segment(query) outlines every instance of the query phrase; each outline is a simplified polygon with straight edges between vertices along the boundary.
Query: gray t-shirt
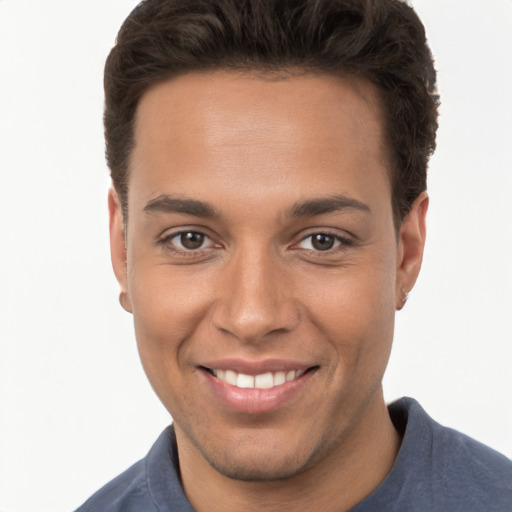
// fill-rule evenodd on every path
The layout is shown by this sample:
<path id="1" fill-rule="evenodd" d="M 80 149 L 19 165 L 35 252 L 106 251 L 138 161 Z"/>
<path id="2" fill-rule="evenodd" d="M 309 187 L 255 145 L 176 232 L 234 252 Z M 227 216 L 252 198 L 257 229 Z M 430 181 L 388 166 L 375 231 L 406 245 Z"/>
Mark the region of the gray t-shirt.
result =
<path id="1" fill-rule="evenodd" d="M 389 412 L 394 425 L 403 435 L 403 442 L 392 470 L 385 480 L 374 492 L 353 508 L 350 512 L 512 512 L 512 461 L 482 444 L 454 430 L 442 426 L 432 420 L 414 399 L 403 398 L 389 405 Z M 135 464 L 96 493 L 75 512 L 194 512 L 184 493 L 179 480 L 179 463 L 174 430 L 171 425 L 162 433 L 145 458 Z"/>

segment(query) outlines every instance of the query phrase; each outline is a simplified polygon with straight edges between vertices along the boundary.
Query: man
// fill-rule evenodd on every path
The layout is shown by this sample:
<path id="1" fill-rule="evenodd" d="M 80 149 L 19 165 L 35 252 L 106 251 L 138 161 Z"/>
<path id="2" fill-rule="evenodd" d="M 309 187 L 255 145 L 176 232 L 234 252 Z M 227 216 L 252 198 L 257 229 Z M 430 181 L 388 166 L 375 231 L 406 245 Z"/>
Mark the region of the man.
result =
<path id="1" fill-rule="evenodd" d="M 141 361 L 155 391 L 173 418 L 173 425 L 163 433 L 146 457 L 97 493 L 79 511 L 158 511 L 323 510 L 503 511 L 512 509 L 512 462 L 457 432 L 438 426 L 414 400 L 402 399 L 386 408 L 381 385 L 392 342 L 395 311 L 403 307 L 420 271 L 425 238 L 427 160 L 434 148 L 437 116 L 435 73 L 421 23 L 410 6 L 395 0 L 221 0 L 147 0 L 137 7 L 123 25 L 105 69 L 107 157 L 114 185 L 109 195 L 112 262 L 121 289 L 120 302 L 133 315 Z"/>

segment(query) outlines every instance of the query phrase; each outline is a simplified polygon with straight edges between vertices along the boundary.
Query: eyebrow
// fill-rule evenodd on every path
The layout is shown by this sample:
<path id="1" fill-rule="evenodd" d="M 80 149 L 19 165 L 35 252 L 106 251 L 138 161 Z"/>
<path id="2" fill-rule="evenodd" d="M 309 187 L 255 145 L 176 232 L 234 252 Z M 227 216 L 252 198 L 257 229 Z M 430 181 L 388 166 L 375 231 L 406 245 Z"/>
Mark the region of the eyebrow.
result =
<path id="1" fill-rule="evenodd" d="M 316 216 L 346 210 L 354 210 L 361 211 L 365 213 L 371 213 L 370 207 L 364 203 L 352 198 L 346 196 L 336 195 L 331 197 L 310 199 L 302 202 L 297 202 L 289 211 L 288 216 L 292 218 L 301 217 Z M 175 197 L 163 194 L 149 201 L 144 208 L 144 212 L 180 213 L 205 218 L 217 218 L 221 216 L 219 211 L 215 207 L 209 203 L 198 200 Z"/>
<path id="2" fill-rule="evenodd" d="M 190 199 L 175 197 L 163 194 L 151 200 L 145 205 L 144 210 L 146 212 L 152 213 L 156 212 L 171 213 L 180 213 L 205 218 L 220 217 L 220 212 L 209 203 L 193 199 Z"/>
<path id="3" fill-rule="evenodd" d="M 353 210 L 360 211 L 364 213 L 371 213 L 371 209 L 368 205 L 350 197 L 339 195 L 323 198 L 318 198 L 296 203 L 290 211 L 290 217 L 299 217 L 316 216 L 346 210 Z"/>

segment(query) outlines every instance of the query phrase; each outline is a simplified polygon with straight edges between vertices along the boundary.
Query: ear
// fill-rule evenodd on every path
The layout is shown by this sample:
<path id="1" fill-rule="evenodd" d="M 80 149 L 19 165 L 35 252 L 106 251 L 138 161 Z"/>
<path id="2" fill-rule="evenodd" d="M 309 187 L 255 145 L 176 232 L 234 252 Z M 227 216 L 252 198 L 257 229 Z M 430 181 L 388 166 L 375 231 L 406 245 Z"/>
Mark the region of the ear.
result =
<path id="1" fill-rule="evenodd" d="M 108 195 L 109 221 L 111 260 L 115 276 L 120 286 L 120 294 L 119 299 L 121 306 L 127 311 L 131 313 L 132 309 L 127 286 L 127 268 L 126 245 L 122 212 L 119 199 L 117 193 L 113 187 L 110 187 Z"/>
<path id="2" fill-rule="evenodd" d="M 423 257 L 426 234 L 426 216 L 428 208 L 429 199 L 426 191 L 423 191 L 414 202 L 409 212 L 405 217 L 400 228 L 399 243 L 397 257 L 396 305 L 397 310 L 402 309 L 407 299 L 407 295 L 413 287 L 419 274 Z"/>

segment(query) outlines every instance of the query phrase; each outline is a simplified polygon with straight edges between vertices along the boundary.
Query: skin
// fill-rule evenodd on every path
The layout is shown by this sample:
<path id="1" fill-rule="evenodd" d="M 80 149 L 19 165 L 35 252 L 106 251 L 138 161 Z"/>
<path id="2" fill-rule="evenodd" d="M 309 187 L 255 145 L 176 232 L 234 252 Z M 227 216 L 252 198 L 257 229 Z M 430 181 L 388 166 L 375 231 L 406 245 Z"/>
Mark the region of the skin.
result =
<path id="1" fill-rule="evenodd" d="M 142 363 L 155 392 L 173 417 L 177 436 L 182 482 L 189 500 L 197 511 L 281 510 L 316 509 L 324 511 L 347 510 L 372 492 L 389 473 L 401 443 L 387 412 L 381 384 L 392 344 L 395 310 L 402 308 L 404 294 L 412 288 L 419 272 L 425 238 L 426 192 L 419 196 L 397 234 L 393 224 L 388 163 L 378 96 L 370 82 L 314 75 L 271 80 L 261 76 L 221 71 L 187 74 L 155 86 L 143 95 L 136 114 L 135 145 L 131 160 L 128 203 L 129 219 L 125 233 L 117 195 L 112 189 L 109 196 L 112 261 L 121 289 L 121 305 L 133 314 L 137 341 Z M 230 409 L 212 393 L 211 378 L 201 365 L 229 358 L 261 363 L 273 359 L 297 361 L 313 368 L 292 398 L 270 412 L 252 414 Z M 358 202 L 358 207 L 312 209 L 296 205 L 321 200 L 323 207 L 334 195 Z M 180 246 L 182 231 L 207 235 L 199 248 L 190 251 Z M 176 199 L 206 202 L 216 215 L 186 206 L 176 213 Z M 312 244 L 313 234 L 332 236 L 333 248 L 325 252 Z"/>

